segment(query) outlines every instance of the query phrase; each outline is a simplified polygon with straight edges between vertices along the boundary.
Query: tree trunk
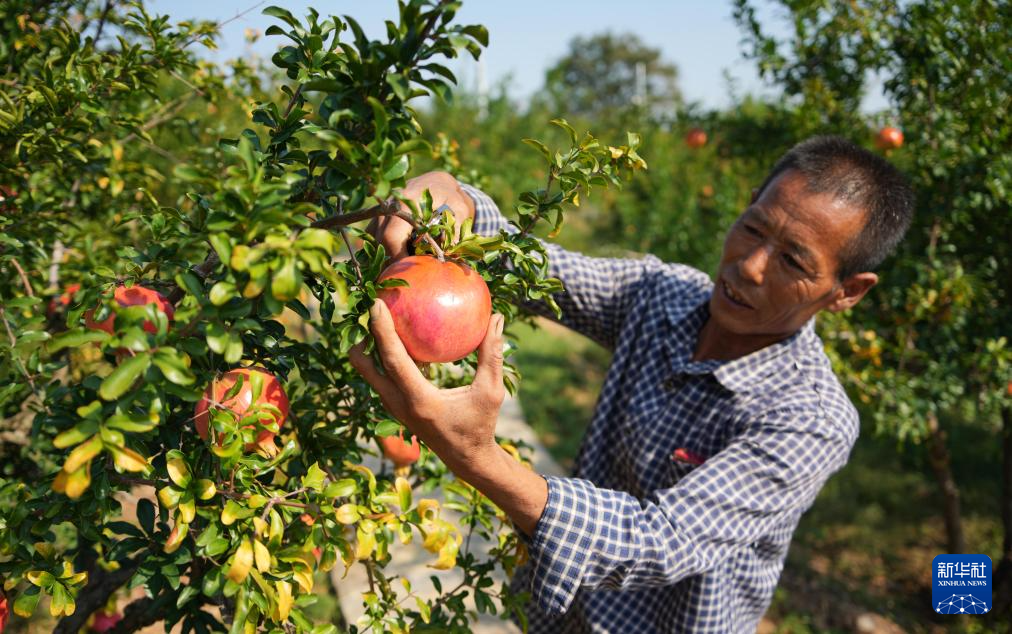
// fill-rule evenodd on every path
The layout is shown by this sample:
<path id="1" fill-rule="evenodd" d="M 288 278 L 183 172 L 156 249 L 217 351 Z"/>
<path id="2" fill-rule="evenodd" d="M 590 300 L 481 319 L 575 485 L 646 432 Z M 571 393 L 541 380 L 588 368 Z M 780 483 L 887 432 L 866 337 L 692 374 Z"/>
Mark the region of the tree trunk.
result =
<path id="1" fill-rule="evenodd" d="M 928 444 L 929 462 L 943 497 L 943 515 L 945 524 L 947 541 L 947 549 L 949 554 L 965 554 L 965 541 L 962 527 L 960 505 L 960 494 L 952 473 L 950 453 L 947 448 L 945 432 L 940 428 L 937 418 L 934 414 L 930 414 L 928 420 L 929 440 Z"/>
<path id="2" fill-rule="evenodd" d="M 1000 616 L 1008 612 L 1012 604 L 1012 408 L 1003 408 L 1002 413 L 1002 446 L 1003 452 L 1002 475 L 1002 492 L 1000 502 L 1000 506 L 1004 535 L 1001 559 L 993 575 L 993 615 Z"/>

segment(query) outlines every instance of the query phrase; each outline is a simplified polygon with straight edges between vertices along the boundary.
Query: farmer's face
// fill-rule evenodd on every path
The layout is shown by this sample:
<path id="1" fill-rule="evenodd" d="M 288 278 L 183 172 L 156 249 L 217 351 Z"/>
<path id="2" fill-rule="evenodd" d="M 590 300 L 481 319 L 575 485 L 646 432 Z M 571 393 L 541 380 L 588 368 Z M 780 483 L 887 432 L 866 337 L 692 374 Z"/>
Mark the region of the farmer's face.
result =
<path id="1" fill-rule="evenodd" d="M 710 305 L 711 316 L 723 330 L 739 335 L 781 338 L 791 335 L 821 309 L 840 310 L 854 305 L 875 282 L 874 273 L 864 273 L 842 281 L 837 278 L 838 255 L 862 229 L 865 216 L 864 210 L 852 204 L 838 200 L 832 194 L 808 192 L 805 178 L 799 171 L 787 170 L 774 179 L 737 220 L 727 235 Z"/>

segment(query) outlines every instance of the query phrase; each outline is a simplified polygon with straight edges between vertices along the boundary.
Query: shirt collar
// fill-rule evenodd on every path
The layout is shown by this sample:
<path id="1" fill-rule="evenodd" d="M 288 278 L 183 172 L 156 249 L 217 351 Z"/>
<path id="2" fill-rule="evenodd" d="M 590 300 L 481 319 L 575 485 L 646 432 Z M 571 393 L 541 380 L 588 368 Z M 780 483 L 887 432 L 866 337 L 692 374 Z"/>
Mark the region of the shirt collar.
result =
<path id="1" fill-rule="evenodd" d="M 671 372 L 679 374 L 712 374 L 721 385 L 732 392 L 750 392 L 768 377 L 787 370 L 795 365 L 797 359 L 803 356 L 802 350 L 815 339 L 814 318 L 805 323 L 802 328 L 786 339 L 736 359 L 725 361 L 712 360 L 691 361 L 701 328 L 709 317 L 709 296 L 702 303 L 687 312 L 680 312 L 674 305 L 668 304 L 668 318 L 672 331 L 665 341 Z"/>

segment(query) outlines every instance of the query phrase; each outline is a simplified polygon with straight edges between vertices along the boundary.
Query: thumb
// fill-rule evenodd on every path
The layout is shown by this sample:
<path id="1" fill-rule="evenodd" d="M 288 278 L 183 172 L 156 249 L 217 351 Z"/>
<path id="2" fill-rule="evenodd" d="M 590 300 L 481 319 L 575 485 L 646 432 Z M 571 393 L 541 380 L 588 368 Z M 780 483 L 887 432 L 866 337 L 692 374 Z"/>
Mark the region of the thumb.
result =
<path id="1" fill-rule="evenodd" d="M 504 319 L 503 315 L 497 313 L 492 315 L 485 337 L 478 349 L 478 362 L 475 377 L 472 384 L 475 388 L 493 393 L 503 389 L 503 335 Z"/>

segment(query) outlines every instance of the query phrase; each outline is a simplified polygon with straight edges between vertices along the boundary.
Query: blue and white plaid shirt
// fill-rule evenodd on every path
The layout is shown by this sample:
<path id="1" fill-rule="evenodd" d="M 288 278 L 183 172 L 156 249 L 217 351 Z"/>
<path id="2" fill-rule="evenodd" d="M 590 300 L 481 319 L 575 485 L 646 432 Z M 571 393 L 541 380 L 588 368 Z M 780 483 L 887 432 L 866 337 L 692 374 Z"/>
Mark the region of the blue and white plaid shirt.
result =
<path id="1" fill-rule="evenodd" d="M 772 598 L 795 527 L 830 475 L 845 465 L 859 430 L 858 414 L 834 375 L 812 321 L 788 339 L 732 361 L 691 361 L 699 332 L 706 320 L 713 282 L 701 271 L 648 256 L 642 259 L 591 258 L 548 243 L 551 271 L 567 289 L 556 297 L 563 312 L 561 323 L 615 351 L 572 478 L 548 477 L 548 501 L 529 544 L 530 560 L 514 577 L 514 588 L 533 592 L 527 612 L 532 633 L 599 632 L 753 633 Z M 475 233 L 496 236 L 500 229 L 512 230 L 490 197 L 465 185 L 476 206 Z"/>

